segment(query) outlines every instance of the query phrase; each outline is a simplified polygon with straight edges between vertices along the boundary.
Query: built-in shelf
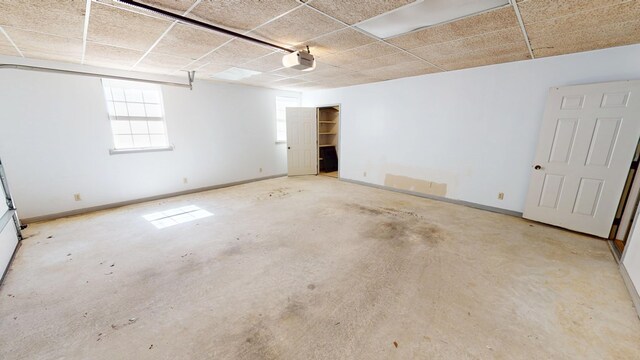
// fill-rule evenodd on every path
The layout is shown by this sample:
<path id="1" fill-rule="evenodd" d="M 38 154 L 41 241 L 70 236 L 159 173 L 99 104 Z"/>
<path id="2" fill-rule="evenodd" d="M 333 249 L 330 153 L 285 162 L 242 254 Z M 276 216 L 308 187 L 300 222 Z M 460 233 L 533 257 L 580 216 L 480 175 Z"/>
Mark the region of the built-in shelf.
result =
<path id="1" fill-rule="evenodd" d="M 317 109 L 318 133 L 318 160 L 319 172 L 333 172 L 338 170 L 338 156 L 337 152 L 338 148 L 339 122 L 340 120 L 338 107 L 321 107 Z"/>

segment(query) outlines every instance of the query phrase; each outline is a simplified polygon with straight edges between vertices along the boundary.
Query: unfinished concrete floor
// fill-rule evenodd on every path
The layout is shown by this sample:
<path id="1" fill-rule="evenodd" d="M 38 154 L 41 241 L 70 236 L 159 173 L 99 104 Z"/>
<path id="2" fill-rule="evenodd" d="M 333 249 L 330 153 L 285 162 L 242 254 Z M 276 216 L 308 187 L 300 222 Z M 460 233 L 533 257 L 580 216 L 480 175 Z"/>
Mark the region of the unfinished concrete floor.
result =
<path id="1" fill-rule="evenodd" d="M 606 242 L 503 215 L 342 182 L 326 177 L 280 178 L 32 225 L 0 293 L 0 359 L 521 359 L 640 359 L 640 324 Z M 158 230 L 142 215 L 193 204 L 216 215 Z"/>

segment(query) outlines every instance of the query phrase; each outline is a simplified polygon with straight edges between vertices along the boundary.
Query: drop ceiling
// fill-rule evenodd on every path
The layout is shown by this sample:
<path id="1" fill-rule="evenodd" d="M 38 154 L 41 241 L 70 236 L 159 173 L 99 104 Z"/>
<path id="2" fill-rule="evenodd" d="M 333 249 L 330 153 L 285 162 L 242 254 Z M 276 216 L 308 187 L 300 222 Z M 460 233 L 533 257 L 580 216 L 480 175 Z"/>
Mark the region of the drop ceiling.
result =
<path id="1" fill-rule="evenodd" d="M 412 4 L 414 0 L 308 0 L 144 0 L 140 1 L 175 13 L 210 23 L 294 49 L 301 49 L 309 45 L 318 62 L 317 70 L 309 73 L 281 67 L 282 54 L 270 48 L 136 11 L 131 8 L 109 0 L 1 0 L 0 5 L 0 54 L 18 57 L 51 60 L 133 71 L 185 76 L 185 71 L 196 70 L 196 79 L 216 80 L 216 75 L 245 70 L 254 75 L 242 78 L 234 82 L 265 87 L 299 90 L 306 90 L 339 87 L 508 62 L 525 60 L 618 46 L 640 43 L 640 0 L 521 0 L 481 13 L 419 29 L 386 39 L 376 37 L 358 28 L 357 24 Z"/>

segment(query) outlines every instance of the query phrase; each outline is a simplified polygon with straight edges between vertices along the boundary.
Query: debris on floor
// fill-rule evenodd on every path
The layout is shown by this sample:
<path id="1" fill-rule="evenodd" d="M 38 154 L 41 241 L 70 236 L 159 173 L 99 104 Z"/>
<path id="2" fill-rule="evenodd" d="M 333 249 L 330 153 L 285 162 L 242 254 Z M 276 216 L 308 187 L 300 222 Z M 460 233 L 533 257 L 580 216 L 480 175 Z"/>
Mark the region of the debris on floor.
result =
<path id="1" fill-rule="evenodd" d="M 130 318 L 128 321 L 128 322 L 121 324 L 118 325 L 114 324 L 111 325 L 111 328 L 115 330 L 118 330 L 122 328 L 133 324 L 137 322 L 137 318 Z"/>

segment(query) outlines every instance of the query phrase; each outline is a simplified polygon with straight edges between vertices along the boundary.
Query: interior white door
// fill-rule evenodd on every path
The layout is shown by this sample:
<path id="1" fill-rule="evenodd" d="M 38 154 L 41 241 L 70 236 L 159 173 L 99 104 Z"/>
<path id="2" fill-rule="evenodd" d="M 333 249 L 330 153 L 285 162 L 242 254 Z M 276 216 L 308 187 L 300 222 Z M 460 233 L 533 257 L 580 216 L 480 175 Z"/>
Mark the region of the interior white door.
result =
<path id="1" fill-rule="evenodd" d="M 523 216 L 526 218 L 601 237 L 608 237 L 640 135 L 640 81 L 623 81 L 618 82 L 551 88 L 545 111 Z"/>
<path id="2" fill-rule="evenodd" d="M 301 175 L 317 175 L 317 160 L 318 156 L 317 139 L 317 131 L 316 108 L 292 107 L 286 108 L 287 136 L 287 148 L 288 176 Z"/>

